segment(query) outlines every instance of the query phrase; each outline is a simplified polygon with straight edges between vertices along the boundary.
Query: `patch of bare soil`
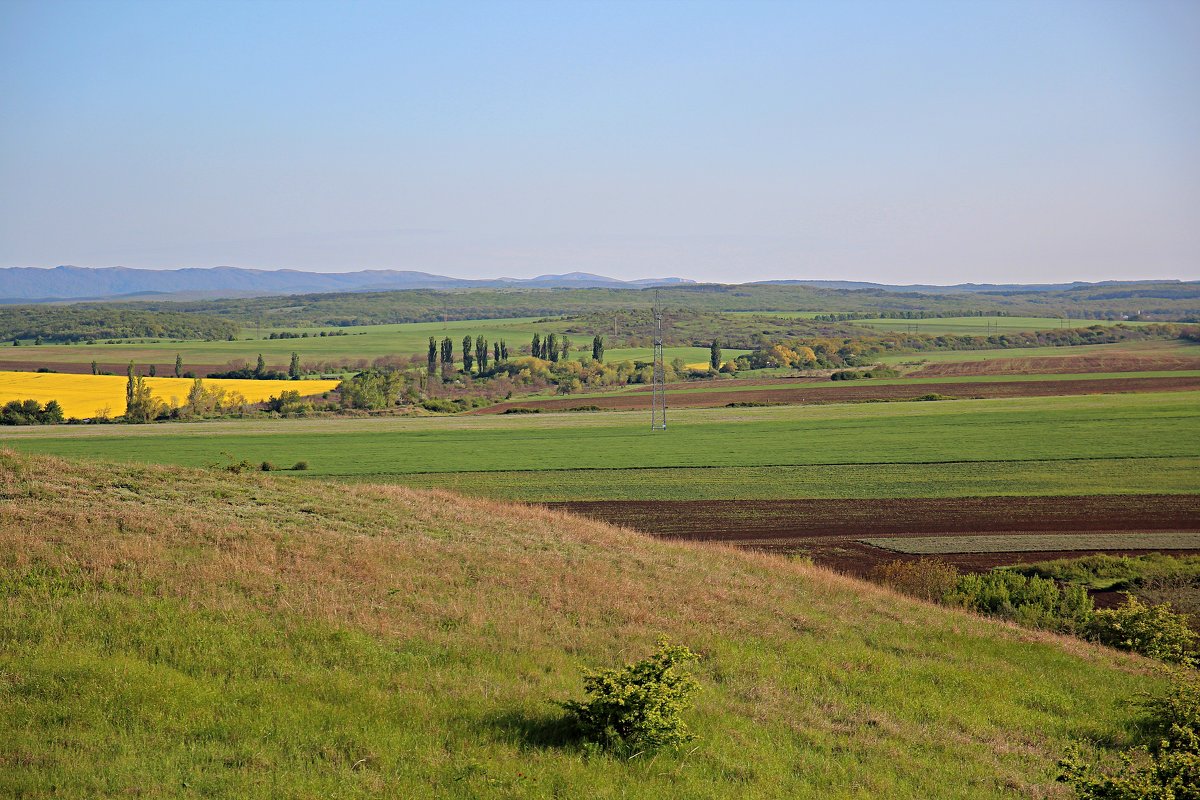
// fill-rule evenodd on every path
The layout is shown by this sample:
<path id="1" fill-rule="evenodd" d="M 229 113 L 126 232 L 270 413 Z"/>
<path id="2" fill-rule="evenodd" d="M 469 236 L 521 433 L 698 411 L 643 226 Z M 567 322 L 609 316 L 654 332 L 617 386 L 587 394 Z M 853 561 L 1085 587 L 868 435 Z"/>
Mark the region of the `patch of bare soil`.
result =
<path id="1" fill-rule="evenodd" d="M 1124 354 L 1085 355 L 1018 358 L 999 358 L 980 361 L 929 364 L 914 372 L 909 377 L 953 377 L 983 375 L 1018 374 L 1076 374 L 1150 371 L 1200 370 L 1200 357 L 1194 356 L 1142 355 Z"/>
<path id="2" fill-rule="evenodd" d="M 716 384 L 711 390 L 668 394 L 668 405 L 673 408 L 721 407 L 738 403 L 763 404 L 823 404 L 855 402 L 916 400 L 928 395 L 967 399 L 1000 398 L 1140 392 L 1183 391 L 1200 389 L 1200 376 L 1190 377 L 1127 378 L 957 383 L 910 383 L 875 385 L 869 380 L 832 385 L 824 381 L 821 388 L 805 385 L 746 391 L 731 391 Z M 638 392 L 599 397 L 577 398 L 568 397 L 542 400 L 513 400 L 473 411 L 477 414 L 499 414 L 511 408 L 536 408 L 546 411 L 567 411 L 575 409 L 630 410 L 649 409 L 649 393 Z"/>
<path id="3" fill-rule="evenodd" d="M 861 538 L 977 534 L 1200 530 L 1200 495 L 1108 495 L 1104 496 L 853 500 L 707 501 L 572 501 L 546 505 L 668 538 L 721 542 L 754 549 L 809 555 L 817 563 L 860 576 L 874 565 L 900 558 L 915 558 L 863 544 Z M 1020 552 L 1016 553 L 954 554 L 938 556 L 965 569 L 981 570 L 1000 565 L 1056 557 L 1064 554 Z M 1090 551 L 1074 551 L 1068 555 L 1076 557 Z"/>

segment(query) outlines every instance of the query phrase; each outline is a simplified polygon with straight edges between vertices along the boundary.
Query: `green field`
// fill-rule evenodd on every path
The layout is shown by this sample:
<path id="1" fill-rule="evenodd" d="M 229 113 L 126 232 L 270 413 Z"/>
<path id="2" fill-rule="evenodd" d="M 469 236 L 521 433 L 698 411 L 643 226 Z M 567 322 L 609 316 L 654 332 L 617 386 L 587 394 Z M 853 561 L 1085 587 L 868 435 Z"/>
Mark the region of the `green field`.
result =
<path id="1" fill-rule="evenodd" d="M 670 480 L 655 482 L 647 470 L 779 470 L 774 475 L 745 476 L 745 492 L 783 497 L 834 496 L 905 496 L 916 483 L 941 496 L 967 493 L 1018 494 L 1050 484 L 1067 493 L 1093 493 L 1110 475 L 1110 492 L 1137 485 L 1166 491 L 1199 492 L 1200 488 L 1200 392 L 1178 392 L 923 403 L 907 403 L 685 410 L 673 412 L 667 433 L 650 433 L 644 413 L 522 415 L 470 417 L 240 421 L 138 426 L 76 426 L 4 431 L 0 444 L 19 450 L 68 456 L 205 466 L 231 457 L 286 466 L 302 460 L 311 465 L 307 475 L 394 481 L 397 476 L 452 473 L 525 472 L 534 475 L 524 494 L 498 476 L 500 496 L 524 498 L 571 497 L 591 480 L 601 494 L 639 491 L 641 499 L 654 499 L 656 491 L 677 498 L 681 488 Z M 803 487 L 820 482 L 819 468 L 850 468 L 836 489 L 817 492 Z M 1104 470 L 1065 470 L 1051 478 L 1054 463 L 1103 462 Z M 697 499 L 710 496 L 703 477 L 688 489 Z M 785 468 L 808 468 L 793 487 Z M 475 491 L 489 493 L 485 474 Z M 605 470 L 590 477 L 577 475 L 590 470 Z"/>
<path id="2" fill-rule="evenodd" d="M 169 364 L 180 354 L 186 364 L 223 366 L 231 360 L 242 359 L 252 364 L 260 352 L 270 366 L 286 366 L 292 352 L 299 352 L 304 362 L 342 361 L 352 364 L 361 359 L 368 363 L 378 357 L 426 355 L 429 336 L 453 338 L 456 352 L 461 354 L 461 340 L 465 335 L 484 336 L 490 343 L 504 338 L 510 349 L 510 356 L 518 356 L 522 347 L 528 348 L 533 334 L 554 332 L 571 339 L 574 359 L 590 357 L 591 335 L 564 333 L 572 324 L 561 320 L 537 322 L 537 318 L 526 318 L 373 325 L 341 328 L 264 328 L 260 333 L 253 327 L 244 329 L 237 341 L 125 341 L 112 344 L 42 345 L 34 347 L 27 341 L 22 348 L 0 347 L 0 360 L 29 360 L 48 365 L 106 363 Z M 686 364 L 708 362 L 709 349 L 693 347 L 667 347 L 663 353 L 667 361 L 680 357 Z M 649 360 L 654 356 L 651 347 L 635 348 L 608 348 L 606 361 Z M 268 339 L 270 333 L 310 333 L 309 339 Z M 749 351 L 728 349 L 723 355 L 728 360 Z M 322 337 L 313 335 L 321 330 L 335 331 L 344 335 Z"/>

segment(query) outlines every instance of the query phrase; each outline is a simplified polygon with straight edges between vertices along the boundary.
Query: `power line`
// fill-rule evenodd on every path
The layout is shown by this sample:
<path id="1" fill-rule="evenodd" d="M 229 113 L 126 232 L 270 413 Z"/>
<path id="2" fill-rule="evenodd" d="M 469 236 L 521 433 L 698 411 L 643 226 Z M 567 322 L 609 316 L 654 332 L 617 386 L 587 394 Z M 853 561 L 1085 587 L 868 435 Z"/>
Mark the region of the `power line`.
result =
<path id="1" fill-rule="evenodd" d="M 663 351 L 662 324 L 663 313 L 659 301 L 659 293 L 656 288 L 655 293 L 653 310 L 654 324 L 654 356 L 652 378 L 652 409 L 651 430 L 666 430 L 666 413 L 665 372 Z"/>

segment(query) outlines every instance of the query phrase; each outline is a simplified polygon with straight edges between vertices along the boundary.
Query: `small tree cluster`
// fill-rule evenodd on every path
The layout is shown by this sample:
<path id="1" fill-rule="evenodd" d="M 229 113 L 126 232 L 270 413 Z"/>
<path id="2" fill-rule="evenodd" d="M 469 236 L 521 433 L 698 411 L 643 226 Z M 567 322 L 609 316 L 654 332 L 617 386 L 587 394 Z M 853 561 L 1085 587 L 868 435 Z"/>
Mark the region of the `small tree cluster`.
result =
<path id="1" fill-rule="evenodd" d="M 38 425 L 63 423 L 64 415 L 62 408 L 56 400 L 51 400 L 43 406 L 33 399 L 23 401 L 17 400 L 8 401 L 0 410 L 0 425 Z"/>
<path id="2" fill-rule="evenodd" d="M 617 670 L 604 670 L 586 673 L 583 686 L 590 699 L 582 702 L 570 701 L 560 703 L 573 717 L 581 736 L 604 747 L 626 751 L 648 751 L 681 744 L 694 738 L 680 715 L 689 707 L 688 698 L 699 688 L 698 681 L 685 669 L 699 657 L 686 647 L 671 644 L 663 637 L 657 651 L 648 658 Z"/>
<path id="3" fill-rule="evenodd" d="M 1160 660 L 1194 666 L 1198 664 L 1197 635 L 1187 624 L 1187 617 L 1173 611 L 1169 602 L 1151 606 L 1143 603 L 1127 592 L 1125 602 L 1117 608 L 1096 610 L 1088 625 L 1088 634 L 1100 643 L 1120 649 L 1129 650 Z"/>

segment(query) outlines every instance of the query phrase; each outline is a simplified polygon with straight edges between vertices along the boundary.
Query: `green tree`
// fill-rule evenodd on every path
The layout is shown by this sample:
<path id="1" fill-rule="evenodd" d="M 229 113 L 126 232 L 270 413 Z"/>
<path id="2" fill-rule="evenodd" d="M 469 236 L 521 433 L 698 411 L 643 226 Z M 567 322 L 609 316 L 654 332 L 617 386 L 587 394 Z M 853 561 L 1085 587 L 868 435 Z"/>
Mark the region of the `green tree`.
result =
<path id="1" fill-rule="evenodd" d="M 500 339 L 500 357 L 502 361 L 508 361 L 508 351 L 505 339 Z"/>
<path id="2" fill-rule="evenodd" d="M 156 376 L 157 369 L 155 364 L 151 364 L 148 368 L 148 373 L 151 378 Z"/>
<path id="3" fill-rule="evenodd" d="M 183 362 L 181 354 L 177 353 L 175 361 L 175 368 L 174 366 L 175 377 L 179 378 L 182 377 L 183 371 Z"/>
<path id="4" fill-rule="evenodd" d="M 557 334 L 551 333 L 544 339 L 543 349 L 545 353 L 545 357 L 552 362 L 557 362 L 559 359 L 559 354 L 557 338 Z"/>
<path id="5" fill-rule="evenodd" d="M 91 371 L 93 375 L 99 375 L 98 364 L 94 359 L 91 363 Z"/>
<path id="6" fill-rule="evenodd" d="M 499 341 L 493 342 L 493 359 L 495 363 L 499 364 L 501 361 L 501 346 Z"/>
<path id="7" fill-rule="evenodd" d="M 535 332 L 532 337 L 531 350 L 532 356 L 540 358 L 541 356 L 541 337 Z M 13 343 L 17 345 L 17 342 Z"/>
<path id="8" fill-rule="evenodd" d="M 127 370 L 127 380 L 125 400 L 127 409 L 131 406 L 134 400 L 135 376 L 135 366 L 133 361 L 130 361 Z"/>
<path id="9" fill-rule="evenodd" d="M 297 352 L 292 352 L 290 362 L 288 374 L 291 379 L 298 380 L 301 376 L 300 360 Z"/>
<path id="10" fill-rule="evenodd" d="M 265 362 L 262 354 L 260 353 L 258 356 L 256 366 L 254 370 L 255 376 L 262 376 L 266 369 Z"/>
<path id="11" fill-rule="evenodd" d="M 604 362 L 604 351 L 605 349 L 603 336 L 597 335 L 593 337 L 592 350 L 592 357 L 596 362 Z"/>
<path id="12" fill-rule="evenodd" d="M 453 371 L 454 365 L 453 342 L 450 337 L 443 337 L 441 344 L 441 363 L 443 376 Z"/>
<path id="13" fill-rule="evenodd" d="M 688 699 L 700 686 L 686 668 L 699 657 L 686 647 L 671 645 L 665 638 L 659 640 L 659 649 L 648 658 L 617 670 L 605 670 L 586 673 L 583 685 L 590 699 L 584 702 L 570 701 L 560 703 L 573 717 L 584 739 L 621 752 L 637 750 L 651 751 L 662 747 L 679 745 L 694 738 L 680 715 L 690 706 Z"/>
<path id="14" fill-rule="evenodd" d="M 463 371 L 469 375 L 472 371 L 474 359 L 471 351 L 472 347 L 472 339 L 469 334 L 462 339 L 462 349 Z"/>
<path id="15" fill-rule="evenodd" d="M 571 340 L 564 335 L 561 344 L 561 360 L 566 361 L 570 359 L 571 344 Z"/>
<path id="16" fill-rule="evenodd" d="M 721 349 L 716 339 L 714 339 L 710 346 L 710 367 L 715 370 L 720 369 L 722 356 Z"/>
<path id="17" fill-rule="evenodd" d="M 431 336 L 428 341 L 427 370 L 428 374 L 432 376 L 436 373 L 437 367 L 437 358 L 438 354 L 437 343 L 435 337 Z"/>
<path id="18" fill-rule="evenodd" d="M 151 388 L 142 376 L 136 373 L 133 362 L 130 362 L 127 375 L 125 422 L 131 423 L 147 423 L 156 417 L 158 404 L 153 397 Z"/>
<path id="19" fill-rule="evenodd" d="M 481 335 L 476 337 L 475 343 L 476 359 L 478 371 L 481 376 L 487 368 L 489 355 L 489 346 L 487 340 Z"/>

